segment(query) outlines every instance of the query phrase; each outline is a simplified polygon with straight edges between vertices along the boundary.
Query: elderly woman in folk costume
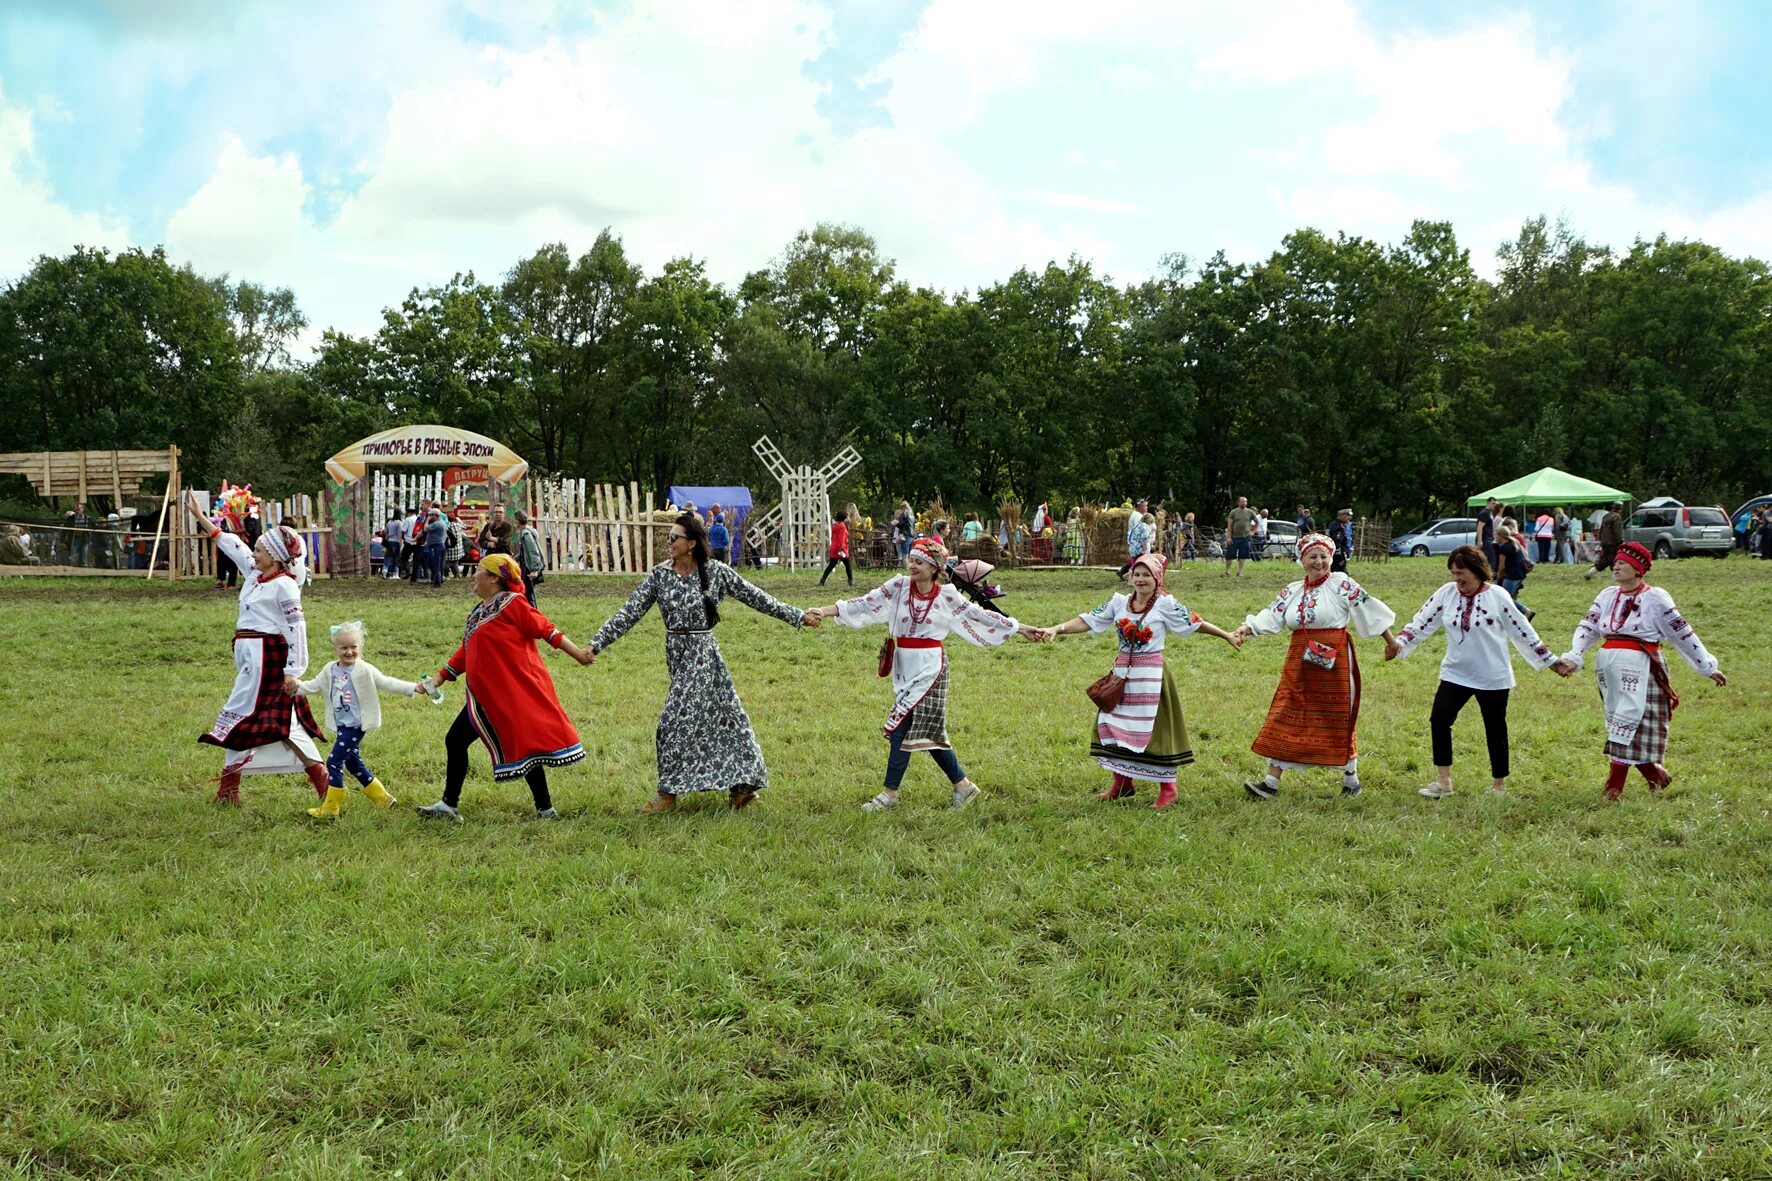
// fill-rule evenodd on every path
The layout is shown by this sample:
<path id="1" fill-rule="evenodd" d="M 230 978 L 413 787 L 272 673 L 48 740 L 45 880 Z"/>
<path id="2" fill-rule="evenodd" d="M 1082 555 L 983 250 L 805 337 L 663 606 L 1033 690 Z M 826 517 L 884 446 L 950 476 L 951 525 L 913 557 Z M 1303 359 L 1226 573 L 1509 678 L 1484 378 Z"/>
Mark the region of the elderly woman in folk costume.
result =
<path id="1" fill-rule="evenodd" d="M 1106 801 L 1133 796 L 1135 779 L 1156 782 L 1160 791 L 1151 808 L 1167 807 L 1176 799 L 1176 769 L 1194 762 L 1175 679 L 1167 674 L 1164 656 L 1167 638 L 1187 636 L 1199 631 L 1241 648 L 1241 639 L 1201 619 L 1167 592 L 1164 582 L 1168 560 L 1158 553 L 1134 558 L 1129 574 L 1131 592 L 1116 594 L 1093 610 L 1042 631 L 1045 639 L 1081 632 L 1100 634 L 1113 628 L 1119 640 L 1112 675 L 1121 679 L 1119 700 L 1098 711 L 1090 753 L 1113 777 L 1111 785 L 1097 797 Z"/>
<path id="2" fill-rule="evenodd" d="M 1459 713 L 1474 695 L 1481 710 L 1492 776 L 1491 792 L 1504 794 L 1509 770 L 1507 705 L 1515 680 L 1508 645 L 1511 641 L 1531 666 L 1567 677 L 1575 671 L 1575 662 L 1557 658 L 1538 636 L 1525 612 L 1508 591 L 1496 585 L 1484 552 L 1473 545 L 1459 545 L 1449 554 L 1447 565 L 1454 579 L 1439 588 L 1398 636 L 1400 648 L 1386 653 L 1385 660 L 1407 656 L 1443 627 L 1448 639 L 1429 721 L 1436 781 L 1418 790 L 1423 797 L 1437 799 L 1452 796 L 1452 730 Z"/>
<path id="3" fill-rule="evenodd" d="M 472 578 L 478 602 L 467 615 L 462 643 L 435 676 L 420 683 L 425 690 L 434 691 L 440 682 L 466 679 L 465 703 L 446 736 L 446 777 L 442 800 L 416 810 L 422 818 L 462 821 L 458 806 L 469 763 L 469 752 L 476 739 L 484 743 L 492 760 L 495 782 L 524 778 L 531 789 L 537 820 L 558 820 L 546 780 L 546 767 L 571 765 L 586 758 L 575 727 L 564 713 L 549 674 L 535 646 L 538 639 L 589 666 L 592 654 L 571 641 L 525 599 L 521 566 L 510 554 L 488 554 L 479 561 Z"/>
<path id="4" fill-rule="evenodd" d="M 726 791 L 733 809 L 745 809 L 768 784 L 768 773 L 751 722 L 741 703 L 713 632 L 720 620 L 719 603 L 727 597 L 794 627 L 820 625 L 820 614 L 782 603 L 743 579 L 729 565 L 715 559 L 709 547 L 707 528 L 696 514 L 687 511 L 676 518 L 669 536 L 669 559 L 653 567 L 627 601 L 594 635 L 591 645 L 593 658 L 621 638 L 657 603 L 665 626 L 665 657 L 670 684 L 655 734 L 659 777 L 656 797 L 641 809 L 649 815 L 673 809 L 680 795 L 703 791 Z"/>
<path id="5" fill-rule="evenodd" d="M 1288 585 L 1267 609 L 1247 617 L 1233 635 L 1239 639 L 1288 631 L 1293 633 L 1275 696 L 1252 750 L 1268 760 L 1267 776 L 1245 783 L 1245 790 L 1256 799 L 1271 799 L 1278 793 L 1281 774 L 1288 769 L 1335 767 L 1343 772 L 1343 796 L 1352 797 L 1360 793 L 1355 732 L 1361 697 L 1361 680 L 1349 628 L 1364 637 L 1383 635 L 1388 655 L 1400 649 L 1391 631 L 1395 613 L 1343 572 L 1330 570 L 1337 546 L 1323 535 L 1309 535 L 1298 542 L 1298 561 L 1306 576 Z"/>
<path id="6" fill-rule="evenodd" d="M 214 802 L 238 804 L 241 775 L 304 772 L 321 801 L 327 794 L 327 774 L 314 741 L 325 737 L 305 699 L 299 695 L 299 677 L 308 665 L 307 634 L 301 599 L 303 541 L 294 531 L 280 526 L 262 533 L 252 547 L 208 520 L 193 493 L 188 501 L 192 517 L 206 525 L 219 553 L 234 564 L 243 576 L 233 648 L 237 678 L 211 729 L 197 741 L 225 748 L 224 764 Z"/>
<path id="7" fill-rule="evenodd" d="M 942 642 L 951 632 L 980 647 L 996 647 L 1018 632 L 1032 640 L 1042 635 L 1037 629 L 1021 625 L 1014 618 L 972 602 L 941 579 L 949 557 L 938 541 L 918 539 L 904 559 L 905 571 L 864 596 L 818 608 L 818 612 L 854 629 L 885 623 L 891 633 L 881 649 L 879 673 L 892 679 L 894 699 L 882 729 L 890 748 L 883 790 L 861 806 L 864 811 L 879 812 L 897 806 L 899 787 L 913 751 L 928 751 L 952 784 L 950 807 L 963 808 L 979 795 L 979 788 L 965 775 L 945 731 L 949 668 Z"/>
<path id="8" fill-rule="evenodd" d="M 1666 591 L 1643 581 L 1653 564 L 1650 552 L 1638 542 L 1620 544 L 1612 568 L 1614 585 L 1601 591 L 1575 630 L 1570 651 L 1563 657 L 1579 668 L 1587 651 L 1599 644 L 1596 675 L 1605 713 L 1607 736 L 1604 750 L 1611 762 L 1603 794 L 1614 802 L 1622 796 L 1630 767 L 1637 767 L 1653 792 L 1669 785 L 1672 777 L 1663 764 L 1670 720 L 1679 700 L 1672 687 L 1660 644 L 1669 641 L 1694 670 L 1722 687 L 1728 680 Z"/>

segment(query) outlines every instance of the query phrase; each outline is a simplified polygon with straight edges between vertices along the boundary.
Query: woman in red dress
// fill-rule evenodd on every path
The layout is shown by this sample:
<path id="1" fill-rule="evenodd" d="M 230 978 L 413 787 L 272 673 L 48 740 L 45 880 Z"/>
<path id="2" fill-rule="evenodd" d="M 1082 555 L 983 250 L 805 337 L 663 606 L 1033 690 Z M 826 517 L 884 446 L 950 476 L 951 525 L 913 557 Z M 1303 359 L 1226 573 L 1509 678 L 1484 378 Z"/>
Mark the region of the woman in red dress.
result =
<path id="1" fill-rule="evenodd" d="M 468 753 L 476 738 L 485 744 L 492 759 L 495 781 L 526 778 L 534 798 L 537 819 L 558 819 L 547 787 L 545 767 L 575 764 L 586 757 L 575 729 L 563 710 L 534 642 L 541 639 L 587 666 L 593 656 L 569 640 L 524 598 L 522 568 L 509 554 L 489 554 L 479 562 L 472 581 L 480 601 L 467 615 L 463 643 L 426 686 L 465 677 L 467 701 L 446 736 L 446 785 L 441 801 L 417 810 L 422 817 L 461 820 L 458 805 L 468 766 Z"/>

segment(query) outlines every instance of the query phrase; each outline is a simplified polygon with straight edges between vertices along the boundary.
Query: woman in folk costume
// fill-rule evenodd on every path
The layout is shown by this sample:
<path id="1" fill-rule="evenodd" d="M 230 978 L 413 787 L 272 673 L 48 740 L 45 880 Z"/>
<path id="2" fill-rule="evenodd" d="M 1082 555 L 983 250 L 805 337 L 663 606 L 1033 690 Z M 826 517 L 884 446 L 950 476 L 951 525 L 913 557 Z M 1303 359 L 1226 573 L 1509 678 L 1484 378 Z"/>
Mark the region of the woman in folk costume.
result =
<path id="1" fill-rule="evenodd" d="M 1491 792 L 1504 793 L 1509 772 L 1507 705 L 1515 680 L 1508 645 L 1510 641 L 1533 667 L 1568 676 L 1575 670 L 1574 662 L 1557 658 L 1538 636 L 1523 610 L 1508 591 L 1494 584 L 1485 554 L 1474 545 L 1460 545 L 1447 558 L 1454 579 L 1439 588 L 1398 636 L 1400 648 L 1386 653 L 1385 660 L 1407 656 L 1443 627 L 1447 634 L 1447 648 L 1430 714 L 1430 734 L 1437 781 L 1418 790 L 1423 797 L 1441 799 L 1452 795 L 1452 730 L 1459 713 L 1474 695 L 1482 715 L 1492 777 Z"/>
<path id="2" fill-rule="evenodd" d="M 953 587 L 940 581 L 949 555 L 933 538 L 916 541 L 905 558 L 905 571 L 864 596 L 817 609 L 854 629 L 885 623 L 891 632 L 881 651 L 880 676 L 891 676 L 894 698 L 882 730 L 890 746 L 883 791 L 862 805 L 863 811 L 878 812 L 897 806 L 899 787 L 913 751 L 928 751 L 952 783 L 950 806 L 961 809 L 978 796 L 979 788 L 965 775 L 946 733 L 946 705 L 950 671 L 942 641 L 952 632 L 980 647 L 996 647 L 1018 632 L 1034 640 L 1039 630 L 1019 624 L 1014 618 L 973 603 Z"/>
<path id="3" fill-rule="evenodd" d="M 197 741 L 222 747 L 227 751 L 214 802 L 238 804 L 241 774 L 305 773 L 321 801 L 327 795 L 327 774 L 314 741 L 325 737 L 305 699 L 299 696 L 299 677 L 308 665 L 306 621 L 302 609 L 300 584 L 302 541 L 293 530 L 277 527 L 263 532 L 252 547 L 207 520 L 194 495 L 188 501 L 192 517 L 209 526 L 209 536 L 221 554 L 243 574 L 233 648 L 237 678 L 211 729 Z"/>
<path id="4" fill-rule="evenodd" d="M 539 639 L 588 666 L 592 654 L 571 641 L 525 599 L 521 566 L 510 554 L 488 554 L 479 561 L 473 576 L 473 589 L 479 601 L 467 616 L 462 643 L 435 676 L 420 684 L 428 692 L 441 682 L 466 679 L 465 704 L 446 735 L 446 781 L 442 800 L 417 810 L 421 817 L 462 820 L 458 807 L 469 764 L 469 751 L 477 739 L 485 744 L 492 761 L 495 782 L 524 777 L 532 793 L 536 820 L 558 820 L 547 784 L 546 767 L 571 765 L 586 758 L 575 728 L 564 713 L 549 674 L 535 645 Z"/>
<path id="5" fill-rule="evenodd" d="M 780 602 L 740 577 L 730 566 L 712 557 L 706 525 L 691 511 L 677 517 L 669 536 L 670 559 L 653 567 L 623 606 L 596 632 L 591 644 L 593 658 L 629 631 L 656 602 L 665 626 L 665 657 L 670 683 L 655 735 L 659 780 L 656 796 L 641 811 L 653 815 L 675 808 L 679 796 L 700 791 L 726 791 L 733 809 L 746 808 L 768 784 L 768 772 L 749 718 L 740 701 L 713 631 L 720 621 L 719 602 L 728 597 L 794 627 L 819 625 L 819 615 Z"/>
<path id="6" fill-rule="evenodd" d="M 1352 797 L 1360 793 L 1355 732 L 1361 697 L 1361 679 L 1349 628 L 1363 637 L 1384 636 L 1387 655 L 1399 646 L 1391 631 L 1395 613 L 1343 572 L 1331 571 L 1336 544 L 1323 535 L 1309 535 L 1298 542 L 1298 559 L 1306 578 L 1290 583 L 1265 610 L 1249 616 L 1233 635 L 1239 639 L 1291 630 L 1292 638 L 1272 704 L 1252 749 L 1267 759 L 1268 775 L 1243 785 L 1252 798 L 1271 799 L 1278 793 L 1281 774 L 1288 769 L 1335 767 L 1343 772 L 1343 796 Z"/>
<path id="7" fill-rule="evenodd" d="M 1116 594 L 1096 609 L 1043 631 L 1043 639 L 1083 632 L 1098 634 L 1113 629 L 1119 641 L 1112 672 L 1125 681 L 1119 703 L 1097 714 L 1090 754 L 1114 777 L 1109 788 L 1097 794 L 1103 801 L 1132 797 L 1135 779 L 1154 782 L 1160 786 L 1153 808 L 1167 807 L 1176 799 L 1176 769 L 1194 762 L 1175 678 L 1168 675 L 1163 657 L 1167 639 L 1202 632 L 1240 648 L 1242 640 L 1205 621 L 1172 597 L 1164 587 L 1167 559 L 1158 553 L 1135 558 L 1130 571 L 1131 593 Z"/>
<path id="8" fill-rule="evenodd" d="M 1665 590 L 1643 581 L 1653 564 L 1650 552 L 1638 542 L 1620 544 L 1612 569 L 1614 585 L 1601 591 L 1575 630 L 1570 651 L 1564 658 L 1580 668 L 1586 651 L 1599 644 L 1596 674 L 1605 713 L 1607 736 L 1605 751 L 1611 763 L 1603 794 L 1614 802 L 1622 795 L 1631 766 L 1636 766 L 1654 792 L 1669 785 L 1672 776 L 1663 765 L 1670 719 L 1680 700 L 1673 690 L 1659 645 L 1669 641 L 1695 671 L 1721 686 L 1729 681 Z"/>

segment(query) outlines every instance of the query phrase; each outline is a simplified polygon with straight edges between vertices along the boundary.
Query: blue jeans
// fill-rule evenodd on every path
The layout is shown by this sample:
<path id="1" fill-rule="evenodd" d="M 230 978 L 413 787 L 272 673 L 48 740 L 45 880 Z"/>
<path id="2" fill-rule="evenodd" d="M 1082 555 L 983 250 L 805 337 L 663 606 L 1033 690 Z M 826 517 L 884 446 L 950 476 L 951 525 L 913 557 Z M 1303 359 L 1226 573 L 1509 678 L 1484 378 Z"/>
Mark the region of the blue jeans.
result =
<path id="1" fill-rule="evenodd" d="M 389 540 L 384 543 L 384 555 L 381 573 L 387 577 L 397 577 L 399 568 L 401 552 L 403 547 L 401 542 L 394 540 Z"/>
<path id="2" fill-rule="evenodd" d="M 425 544 L 423 556 L 434 586 L 440 587 L 443 583 L 443 566 L 445 547 L 445 543 Z"/>
<path id="3" fill-rule="evenodd" d="M 1508 592 L 1517 604 L 1523 606 L 1520 602 L 1520 592 L 1523 586 L 1524 579 L 1511 579 L 1505 578 L 1500 580 L 1500 584 L 1504 590 Z"/>
<path id="4" fill-rule="evenodd" d="M 908 717 L 890 734 L 890 749 L 884 785 L 888 790 L 897 790 L 910 762 L 912 752 L 903 749 L 902 745 L 912 720 Z M 966 777 L 952 749 L 933 749 L 928 751 L 939 767 L 952 783 L 957 784 Z"/>

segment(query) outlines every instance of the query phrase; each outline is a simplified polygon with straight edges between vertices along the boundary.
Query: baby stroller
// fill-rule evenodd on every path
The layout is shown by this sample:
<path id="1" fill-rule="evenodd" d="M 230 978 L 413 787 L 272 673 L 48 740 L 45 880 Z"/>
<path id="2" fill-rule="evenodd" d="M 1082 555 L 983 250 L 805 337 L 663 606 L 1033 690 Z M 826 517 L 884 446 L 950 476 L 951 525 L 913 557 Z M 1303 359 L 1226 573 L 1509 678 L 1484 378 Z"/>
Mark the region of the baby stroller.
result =
<path id="1" fill-rule="evenodd" d="M 947 564 L 947 571 L 952 585 L 968 598 L 993 613 L 1007 615 L 992 601 L 1007 594 L 1001 586 L 989 584 L 985 581 L 994 571 L 994 566 L 978 559 L 960 560 L 951 557 Z"/>

